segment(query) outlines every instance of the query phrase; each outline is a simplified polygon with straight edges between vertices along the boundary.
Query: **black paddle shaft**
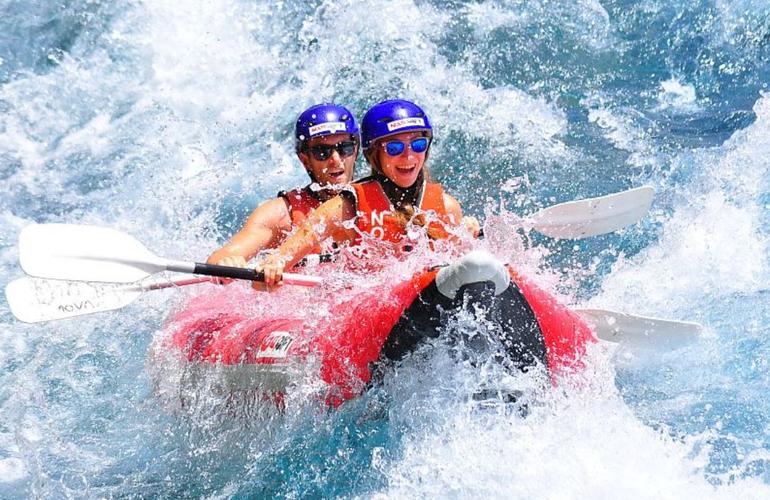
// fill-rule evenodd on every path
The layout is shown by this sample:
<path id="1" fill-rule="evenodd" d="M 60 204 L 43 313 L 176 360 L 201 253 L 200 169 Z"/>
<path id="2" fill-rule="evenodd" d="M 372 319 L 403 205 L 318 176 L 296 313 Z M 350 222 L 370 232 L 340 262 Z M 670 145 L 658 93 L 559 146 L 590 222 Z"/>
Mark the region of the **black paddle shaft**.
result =
<path id="1" fill-rule="evenodd" d="M 255 269 L 215 265 L 202 263 L 195 263 L 194 274 L 221 277 L 226 278 L 241 279 L 255 281 L 264 281 L 264 272 L 260 271 L 258 273 Z"/>

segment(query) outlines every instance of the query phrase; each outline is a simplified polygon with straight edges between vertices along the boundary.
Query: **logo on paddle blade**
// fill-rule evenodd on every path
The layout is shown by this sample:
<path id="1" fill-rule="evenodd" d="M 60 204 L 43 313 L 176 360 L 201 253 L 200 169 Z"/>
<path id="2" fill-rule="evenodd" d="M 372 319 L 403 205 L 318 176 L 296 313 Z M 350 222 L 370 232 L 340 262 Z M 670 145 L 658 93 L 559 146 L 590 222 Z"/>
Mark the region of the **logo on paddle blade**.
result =
<path id="1" fill-rule="evenodd" d="M 70 313 L 78 311 L 82 311 L 97 308 L 90 300 L 83 300 L 85 301 L 71 303 L 67 304 L 61 304 L 58 306 L 58 310 L 66 313 Z"/>

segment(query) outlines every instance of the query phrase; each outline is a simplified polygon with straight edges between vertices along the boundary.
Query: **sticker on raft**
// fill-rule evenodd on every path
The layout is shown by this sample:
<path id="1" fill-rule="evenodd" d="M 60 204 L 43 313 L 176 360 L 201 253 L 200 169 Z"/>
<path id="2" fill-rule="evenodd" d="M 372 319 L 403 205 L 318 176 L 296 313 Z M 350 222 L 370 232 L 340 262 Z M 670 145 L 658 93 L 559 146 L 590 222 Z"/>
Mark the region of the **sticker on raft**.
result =
<path id="1" fill-rule="evenodd" d="M 260 358 L 285 358 L 290 347 L 294 340 L 293 336 L 287 332 L 283 331 L 274 331 L 261 343 L 257 357 Z"/>
<path id="2" fill-rule="evenodd" d="M 425 122 L 423 118 L 415 117 L 405 118 L 393 121 L 388 123 L 387 126 L 388 130 L 391 131 L 406 127 L 413 126 L 425 127 Z"/>
<path id="3" fill-rule="evenodd" d="M 325 133 L 345 132 L 346 128 L 345 123 L 341 122 L 329 122 L 316 125 L 309 128 L 309 133 L 311 137 L 313 137 L 321 133 L 327 132 Z"/>

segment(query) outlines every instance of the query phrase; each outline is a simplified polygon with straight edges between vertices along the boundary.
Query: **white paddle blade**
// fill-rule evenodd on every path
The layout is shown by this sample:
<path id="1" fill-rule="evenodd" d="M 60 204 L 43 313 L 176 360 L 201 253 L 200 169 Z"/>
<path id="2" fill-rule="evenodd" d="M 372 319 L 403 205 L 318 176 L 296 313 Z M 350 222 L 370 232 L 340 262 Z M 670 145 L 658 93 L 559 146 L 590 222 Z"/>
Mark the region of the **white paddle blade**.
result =
<path id="1" fill-rule="evenodd" d="M 650 208 L 655 192 L 654 188 L 647 186 L 605 196 L 558 204 L 539 211 L 531 217 L 532 227 L 541 233 L 554 238 L 569 239 L 579 239 L 612 232 L 637 222 L 647 214 Z"/>
<path id="2" fill-rule="evenodd" d="M 574 311 L 590 323 L 599 339 L 619 343 L 631 347 L 654 349 L 664 348 L 669 349 L 675 349 L 696 341 L 701 337 L 702 327 L 697 323 L 638 316 L 608 310 L 594 309 L 575 309 Z"/>
<path id="3" fill-rule="evenodd" d="M 19 241 L 20 263 L 22 268 L 28 275 L 37 277 L 64 280 L 130 283 L 141 279 L 152 273 L 165 270 L 166 262 L 153 254 L 132 236 L 114 229 L 94 226 L 67 224 L 40 224 L 25 227 L 21 232 Z"/>
<path id="4" fill-rule="evenodd" d="M 34 323 L 69 318 L 82 315 L 119 309 L 129 304 L 142 294 L 140 287 L 130 289 L 124 285 L 111 285 L 100 283 L 72 282 L 36 279 L 24 277 L 10 282 L 5 289 L 6 297 L 13 315 L 22 322 Z"/>

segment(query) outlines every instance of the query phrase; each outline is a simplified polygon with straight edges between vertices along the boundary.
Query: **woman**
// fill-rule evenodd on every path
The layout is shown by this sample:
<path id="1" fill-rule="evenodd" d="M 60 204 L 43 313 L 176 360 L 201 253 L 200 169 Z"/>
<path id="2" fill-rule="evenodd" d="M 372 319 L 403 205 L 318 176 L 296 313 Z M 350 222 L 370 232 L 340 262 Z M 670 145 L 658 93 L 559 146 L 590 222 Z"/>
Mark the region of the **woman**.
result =
<path id="1" fill-rule="evenodd" d="M 448 228 L 462 224 L 475 237 L 479 231 L 479 224 L 474 217 L 463 218 L 459 203 L 438 184 L 429 182 L 424 168 L 432 139 L 432 129 L 428 117 L 420 107 L 411 102 L 403 100 L 388 100 L 373 106 L 362 119 L 362 143 L 366 158 L 372 169 L 372 176 L 351 185 L 351 189 L 343 192 L 320 205 L 274 253 L 260 261 L 256 267 L 265 273 L 265 285 L 274 286 L 280 282 L 283 271 L 290 268 L 327 238 L 333 238 L 336 243 L 358 244 L 367 237 L 399 244 L 406 232 L 406 223 L 410 221 L 419 225 L 426 225 L 429 236 L 436 239 L 449 237 Z"/>
<path id="2" fill-rule="evenodd" d="M 292 229 L 304 221 L 308 213 L 339 193 L 340 189 L 351 182 L 360 142 L 359 130 L 354 117 L 347 108 L 334 104 L 319 104 L 309 108 L 300 115 L 295 125 L 295 149 L 312 182 L 303 188 L 280 192 L 277 197 L 265 202 L 255 209 L 242 228 L 226 245 L 212 253 L 207 263 L 237 267 L 246 267 L 248 261 L 262 250 L 278 246 Z"/>

